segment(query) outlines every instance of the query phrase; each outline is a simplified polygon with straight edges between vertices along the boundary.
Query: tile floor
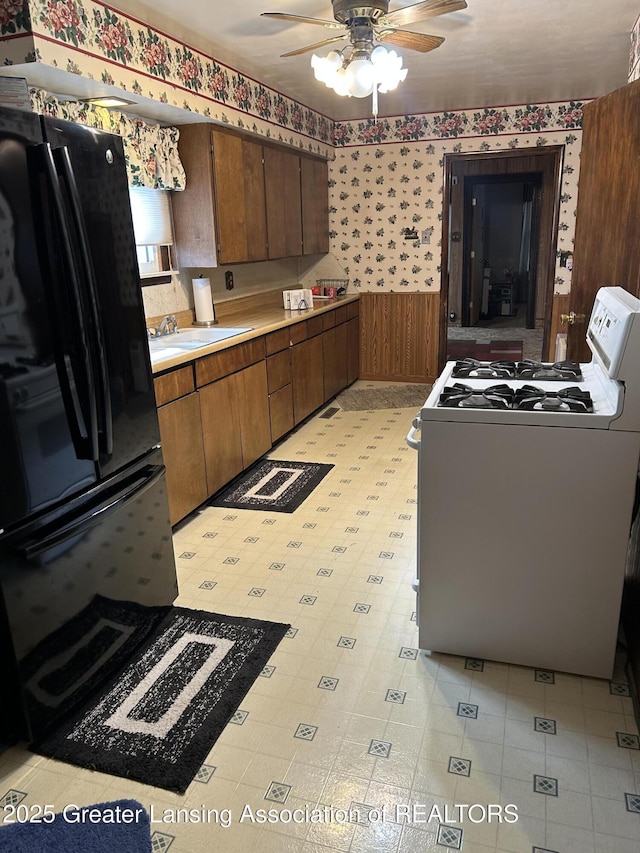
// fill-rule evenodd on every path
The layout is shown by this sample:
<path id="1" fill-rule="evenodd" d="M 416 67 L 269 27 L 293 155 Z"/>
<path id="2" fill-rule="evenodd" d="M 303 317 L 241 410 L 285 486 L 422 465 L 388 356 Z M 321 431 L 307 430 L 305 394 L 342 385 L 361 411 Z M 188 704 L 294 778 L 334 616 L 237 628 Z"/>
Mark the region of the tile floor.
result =
<path id="1" fill-rule="evenodd" d="M 271 452 L 274 458 L 332 463 L 336 466 L 294 515 L 206 508 L 174 533 L 182 605 L 285 622 L 292 626 L 184 796 L 58 763 L 15 747 L 0 756 L 2 802 L 85 804 L 131 796 L 153 810 L 153 853 L 234 853 L 321 853 L 329 850 L 356 853 L 461 850 L 465 853 L 637 853 L 640 848 L 640 744 L 628 688 L 622 678 L 609 682 L 479 660 L 419 652 L 411 582 L 415 569 L 416 517 L 416 456 L 403 442 L 414 411 L 339 412 L 329 419 L 315 416 Z M 320 810 L 301 822 L 285 822 L 289 814 L 306 807 Z M 261 810 L 274 809 L 279 821 L 260 824 Z M 511 821 L 508 803 L 517 806 L 517 822 Z M 193 809 L 187 822 L 177 809 Z M 174 815 L 181 823 L 163 823 Z"/>

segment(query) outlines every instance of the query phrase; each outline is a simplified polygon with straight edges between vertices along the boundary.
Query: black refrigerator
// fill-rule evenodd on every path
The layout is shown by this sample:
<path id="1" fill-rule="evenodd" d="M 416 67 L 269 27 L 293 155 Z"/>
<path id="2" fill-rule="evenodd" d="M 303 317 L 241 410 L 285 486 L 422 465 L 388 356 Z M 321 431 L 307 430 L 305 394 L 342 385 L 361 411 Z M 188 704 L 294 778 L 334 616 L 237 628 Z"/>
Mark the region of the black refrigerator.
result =
<path id="1" fill-rule="evenodd" d="M 36 738 L 74 705 L 82 703 L 111 677 L 142 636 L 149 606 L 169 607 L 178 593 L 165 482 L 122 144 L 120 137 L 75 124 L 20 111 L 0 108 L 0 650 L 5 683 L 0 694 L 0 736 L 4 742 Z"/>

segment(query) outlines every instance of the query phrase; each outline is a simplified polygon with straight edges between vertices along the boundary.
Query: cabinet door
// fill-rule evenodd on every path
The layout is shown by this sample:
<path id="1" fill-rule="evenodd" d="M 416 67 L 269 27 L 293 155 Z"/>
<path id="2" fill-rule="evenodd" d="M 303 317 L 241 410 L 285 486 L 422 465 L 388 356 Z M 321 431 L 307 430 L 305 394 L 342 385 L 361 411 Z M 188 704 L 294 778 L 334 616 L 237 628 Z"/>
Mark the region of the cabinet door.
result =
<path id="1" fill-rule="evenodd" d="M 200 406 L 208 491 L 211 496 L 243 470 L 243 462 L 240 423 L 240 415 L 237 399 L 237 381 L 235 373 L 203 387 L 199 390 Z"/>
<path id="2" fill-rule="evenodd" d="M 164 462 L 166 467 L 166 479 L 171 525 L 175 524 L 204 501 L 208 496 L 205 472 L 204 452 L 198 393 L 193 393 L 158 408 L 158 414 Z"/>
<path id="3" fill-rule="evenodd" d="M 217 265 L 217 240 L 214 216 L 215 210 L 214 193 L 213 162 L 211 152 L 211 127 L 205 124 L 192 124 L 180 128 L 179 153 L 186 172 L 187 184 L 184 191 L 172 193 L 172 205 L 175 245 L 178 264 L 181 267 L 213 267 Z"/>
<path id="4" fill-rule="evenodd" d="M 241 371 L 229 378 L 233 380 L 235 385 L 235 395 L 239 418 L 243 468 L 247 468 L 257 459 L 271 448 L 271 440 L 270 419 L 266 364 L 264 360 Z"/>
<path id="5" fill-rule="evenodd" d="M 328 181 L 328 164 L 324 161 L 314 159 L 306 157 L 300 157 L 301 171 L 302 218 L 303 224 L 303 251 L 304 255 L 329 252 Z"/>
<path id="6" fill-rule="evenodd" d="M 219 264 L 263 260 L 267 258 L 267 239 L 264 182 L 262 160 L 262 146 L 243 137 L 223 131 L 212 130 L 218 253 Z"/>
<path id="7" fill-rule="evenodd" d="M 263 147 L 268 243 L 268 255 L 270 259 L 302 255 L 302 220 L 300 174 L 300 158 L 297 154 L 281 149 Z"/>
<path id="8" fill-rule="evenodd" d="M 324 397 L 325 401 L 333 397 L 347 385 L 347 327 L 344 323 L 323 333 L 322 337 L 323 343 L 324 373 Z"/>
<path id="9" fill-rule="evenodd" d="M 296 425 L 324 403 L 323 358 L 323 340 L 322 335 L 318 335 L 292 347 L 291 351 L 292 363 L 293 391 L 294 419 Z"/>
<path id="10" fill-rule="evenodd" d="M 360 346 L 359 323 L 359 318 L 357 317 L 348 320 L 346 324 L 347 330 L 347 384 L 349 385 L 355 381 L 359 375 L 359 352 Z"/>
<path id="11" fill-rule="evenodd" d="M 294 425 L 293 402 L 292 385 L 289 384 L 270 394 L 269 403 L 272 441 L 274 442 L 293 429 Z"/>

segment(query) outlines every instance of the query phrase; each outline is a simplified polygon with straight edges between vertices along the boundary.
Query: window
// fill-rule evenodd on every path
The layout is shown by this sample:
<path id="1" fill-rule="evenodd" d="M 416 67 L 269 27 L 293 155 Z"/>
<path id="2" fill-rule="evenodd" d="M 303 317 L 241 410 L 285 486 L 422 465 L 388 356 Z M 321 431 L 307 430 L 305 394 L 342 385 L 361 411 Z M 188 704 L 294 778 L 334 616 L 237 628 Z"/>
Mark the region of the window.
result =
<path id="1" fill-rule="evenodd" d="M 171 269 L 170 247 L 173 243 L 172 223 L 170 201 L 170 193 L 165 190 L 158 190 L 142 187 L 130 187 L 129 190 L 139 268 L 141 277 L 158 276 Z"/>

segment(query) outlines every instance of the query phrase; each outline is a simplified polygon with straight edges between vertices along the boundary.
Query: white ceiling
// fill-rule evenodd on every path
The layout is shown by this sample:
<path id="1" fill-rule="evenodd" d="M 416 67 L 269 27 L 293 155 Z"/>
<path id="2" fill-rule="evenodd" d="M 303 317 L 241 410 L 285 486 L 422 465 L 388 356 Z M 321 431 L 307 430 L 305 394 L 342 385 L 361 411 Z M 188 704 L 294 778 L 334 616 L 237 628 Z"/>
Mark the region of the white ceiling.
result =
<path id="1" fill-rule="evenodd" d="M 446 37 L 440 48 L 426 54 L 401 49 L 409 75 L 396 92 L 380 96 L 380 115 L 400 115 L 443 110 L 597 97 L 627 83 L 631 30 L 640 12 L 640 0 L 467 0 L 468 9 L 410 25 L 406 29 Z M 356 119 L 370 116 L 370 99 L 340 98 L 314 79 L 310 66 L 310 53 L 284 60 L 279 54 L 323 40 L 334 32 L 312 25 L 260 18 L 261 11 L 275 11 L 333 20 L 332 8 L 329 0 L 215 0 L 153 0 L 153 8 L 132 0 L 116 0 L 111 4 L 153 25 L 333 119 Z M 413 4 L 414 0 L 390 0 L 390 11 Z M 317 52 L 327 55 L 329 46 Z"/>

